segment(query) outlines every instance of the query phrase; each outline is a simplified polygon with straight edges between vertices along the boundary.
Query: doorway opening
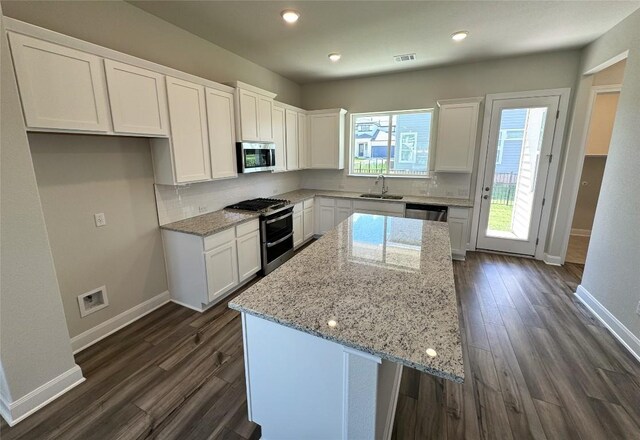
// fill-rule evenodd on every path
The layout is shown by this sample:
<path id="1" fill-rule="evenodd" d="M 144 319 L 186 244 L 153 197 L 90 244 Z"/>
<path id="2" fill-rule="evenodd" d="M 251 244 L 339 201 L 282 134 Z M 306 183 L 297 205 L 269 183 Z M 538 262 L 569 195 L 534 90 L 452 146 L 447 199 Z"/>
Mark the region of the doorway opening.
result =
<path id="1" fill-rule="evenodd" d="M 488 141 L 482 147 L 479 169 L 479 187 L 475 195 L 480 208 L 476 218 L 474 214 L 475 249 L 493 251 L 526 256 L 539 257 L 538 249 L 544 246 L 538 237 L 544 237 L 548 222 L 548 205 L 545 210 L 545 201 L 553 187 L 557 170 L 557 163 L 552 160 L 559 150 L 562 141 L 568 97 L 568 89 L 487 95 L 483 136 Z"/>
<path id="2" fill-rule="evenodd" d="M 617 106 L 627 60 L 623 60 L 599 72 L 594 75 L 590 101 L 589 120 L 579 187 L 565 259 L 566 263 L 585 264 L 591 233 L 606 164 L 614 121 L 616 116 Z"/>

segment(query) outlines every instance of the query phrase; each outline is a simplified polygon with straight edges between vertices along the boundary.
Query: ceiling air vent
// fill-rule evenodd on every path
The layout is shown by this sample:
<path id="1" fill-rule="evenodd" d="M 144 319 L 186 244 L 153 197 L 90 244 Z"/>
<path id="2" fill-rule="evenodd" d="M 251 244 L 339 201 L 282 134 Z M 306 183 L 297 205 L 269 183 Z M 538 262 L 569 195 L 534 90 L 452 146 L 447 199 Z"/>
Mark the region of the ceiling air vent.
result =
<path id="1" fill-rule="evenodd" d="M 394 58 L 395 62 L 399 63 L 403 62 L 414 61 L 416 60 L 416 56 L 415 52 L 410 54 L 396 55 Z"/>

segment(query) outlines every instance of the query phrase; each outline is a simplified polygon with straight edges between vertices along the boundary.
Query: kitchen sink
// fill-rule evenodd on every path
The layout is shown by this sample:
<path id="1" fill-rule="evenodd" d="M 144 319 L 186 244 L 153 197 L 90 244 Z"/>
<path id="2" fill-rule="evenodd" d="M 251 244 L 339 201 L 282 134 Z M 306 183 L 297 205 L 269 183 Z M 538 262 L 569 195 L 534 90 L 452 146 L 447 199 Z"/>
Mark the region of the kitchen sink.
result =
<path id="1" fill-rule="evenodd" d="M 403 199 L 403 196 L 397 195 L 391 195 L 383 194 L 385 195 L 377 194 L 361 194 L 360 197 L 363 198 L 385 199 L 388 200 L 399 200 Z"/>

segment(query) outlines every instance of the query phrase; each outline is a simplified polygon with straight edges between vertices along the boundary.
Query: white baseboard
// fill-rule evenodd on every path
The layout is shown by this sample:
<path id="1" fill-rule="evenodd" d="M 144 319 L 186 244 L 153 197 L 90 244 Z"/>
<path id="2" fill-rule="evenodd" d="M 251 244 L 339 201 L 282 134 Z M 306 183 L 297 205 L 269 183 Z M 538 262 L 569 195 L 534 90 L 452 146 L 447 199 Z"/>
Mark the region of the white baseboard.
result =
<path id="1" fill-rule="evenodd" d="M 545 252 L 543 259 L 544 262 L 549 265 L 553 265 L 558 266 L 562 265 L 563 262 L 561 257 L 547 254 Z"/>
<path id="2" fill-rule="evenodd" d="M 198 312 L 202 312 L 206 309 L 202 308 L 198 308 L 189 304 L 182 302 L 173 298 L 171 298 L 170 301 L 183 307 L 185 307 Z"/>
<path id="3" fill-rule="evenodd" d="M 594 315 L 627 349 L 634 357 L 640 361 L 640 339 L 637 337 L 627 328 L 612 314 L 595 298 L 581 285 L 579 285 L 575 295 Z"/>
<path id="4" fill-rule="evenodd" d="M 3 395 L 0 399 L 0 413 L 9 426 L 13 426 L 76 386 L 85 381 L 80 368 L 77 364 L 72 368 L 13 402 L 7 402 Z"/>
<path id="5" fill-rule="evenodd" d="M 570 235 L 579 236 L 590 237 L 591 235 L 591 230 L 584 229 L 580 229 L 572 228 L 570 234 Z"/>
<path id="6" fill-rule="evenodd" d="M 106 321 L 70 339 L 73 352 L 75 354 L 81 351 L 103 339 L 124 327 L 150 313 L 170 301 L 170 295 L 168 290 Z"/>

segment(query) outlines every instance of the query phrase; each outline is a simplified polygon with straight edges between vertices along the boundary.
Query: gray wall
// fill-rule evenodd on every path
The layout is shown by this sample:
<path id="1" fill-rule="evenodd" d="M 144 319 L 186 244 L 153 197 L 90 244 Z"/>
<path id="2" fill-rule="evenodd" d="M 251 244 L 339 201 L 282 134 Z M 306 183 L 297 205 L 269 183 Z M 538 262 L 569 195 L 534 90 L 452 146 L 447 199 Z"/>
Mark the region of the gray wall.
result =
<path id="1" fill-rule="evenodd" d="M 0 162 L 0 365 L 0 389 L 4 401 L 12 402 L 16 400 L 75 366 L 72 354 L 59 290 L 39 197 L 12 66 L 4 31 L 0 29 L 1 51 Z"/>
<path id="2" fill-rule="evenodd" d="M 302 90 L 303 98 L 302 107 L 310 110 L 316 109 L 342 107 L 351 112 L 360 112 L 413 109 L 420 108 L 436 108 L 436 100 L 482 96 L 492 93 L 511 92 L 555 88 L 574 88 L 580 60 L 580 51 L 562 51 L 423 70 L 354 79 L 342 80 L 303 85 Z M 390 191 L 408 194 L 439 196 L 468 197 L 473 194 L 477 171 L 478 155 L 476 153 L 474 171 L 471 176 L 456 174 L 439 174 L 433 180 L 401 179 L 390 179 Z M 347 177 L 348 165 L 344 171 L 311 171 L 304 175 L 303 184 L 308 187 L 365 191 L 370 187 L 372 178 Z M 482 113 L 481 109 L 479 134 L 482 128 Z M 480 136 L 478 136 L 477 152 L 480 144 Z"/>
<path id="3" fill-rule="evenodd" d="M 155 202 L 149 143 L 144 139 L 96 136 L 43 134 L 29 135 L 50 239 L 70 334 L 73 337 L 165 291 L 167 287 Z M 62 2 L 2 1 L 3 10 L 7 16 L 212 80 L 222 82 L 241 80 L 277 93 L 278 100 L 295 105 L 300 105 L 300 87 L 291 81 L 124 2 Z M 110 302 L 109 307 L 81 319 L 76 296 L 106 284 Z M 97 229 L 93 223 L 93 213 L 105 212 L 108 226 Z"/>
<path id="4" fill-rule="evenodd" d="M 601 188 L 606 161 L 606 156 L 603 157 L 585 157 L 580 181 L 587 184 L 583 186 L 581 185 L 579 190 L 574 213 L 572 225 L 572 229 L 592 230 L 592 227 L 599 195 Z"/>
<path id="5" fill-rule="evenodd" d="M 48 231 L 70 336 L 73 337 L 167 290 L 167 284 L 162 245 L 155 204 L 150 148 L 148 139 L 102 136 L 38 134 L 28 134 L 46 225 Z M 110 305 L 84 318 L 80 316 L 77 296 L 104 285 L 107 289 Z M 95 226 L 93 214 L 99 212 L 105 213 L 107 225 L 99 228 Z"/>
<path id="6" fill-rule="evenodd" d="M 584 54 L 582 71 L 589 71 L 624 51 L 629 50 L 622 88 L 598 205 L 595 216 L 582 283 L 583 287 L 589 292 L 637 337 L 640 337 L 640 317 L 635 312 L 640 296 L 638 288 L 640 284 L 640 188 L 640 174 L 637 169 L 640 162 L 640 125 L 638 121 L 638 104 L 640 100 L 640 11 L 637 11 L 586 48 Z"/>

